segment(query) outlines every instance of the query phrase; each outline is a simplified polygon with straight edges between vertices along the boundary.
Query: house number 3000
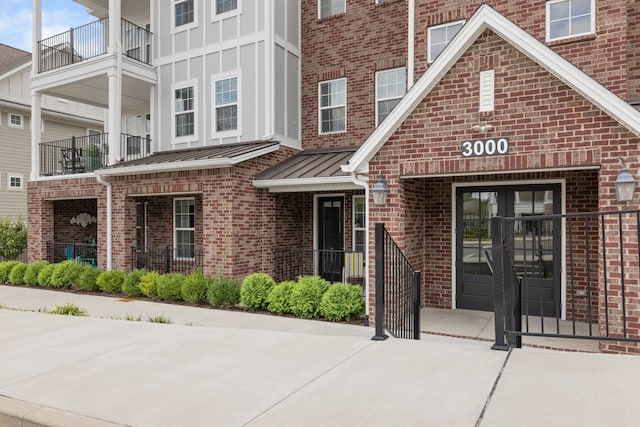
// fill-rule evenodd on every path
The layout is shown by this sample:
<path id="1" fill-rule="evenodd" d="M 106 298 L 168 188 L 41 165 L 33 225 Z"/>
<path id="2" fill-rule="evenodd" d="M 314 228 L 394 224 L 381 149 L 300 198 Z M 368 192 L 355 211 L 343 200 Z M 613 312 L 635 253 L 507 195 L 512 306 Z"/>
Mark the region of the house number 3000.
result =
<path id="1" fill-rule="evenodd" d="M 462 157 L 468 157 L 491 156 L 508 154 L 509 148 L 509 142 L 507 138 L 500 138 L 496 139 L 482 139 L 471 141 L 462 141 Z"/>

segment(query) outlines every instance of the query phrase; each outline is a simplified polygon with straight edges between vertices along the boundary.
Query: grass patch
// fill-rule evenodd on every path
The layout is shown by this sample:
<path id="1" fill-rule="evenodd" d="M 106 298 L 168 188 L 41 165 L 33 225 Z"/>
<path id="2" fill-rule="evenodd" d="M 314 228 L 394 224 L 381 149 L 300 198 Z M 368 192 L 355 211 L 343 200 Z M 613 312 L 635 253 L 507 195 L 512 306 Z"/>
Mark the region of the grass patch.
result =
<path id="1" fill-rule="evenodd" d="M 63 315 L 76 316 L 82 316 L 84 317 L 89 315 L 86 310 L 71 303 L 67 303 L 61 306 L 57 305 L 53 310 L 48 311 L 48 313 L 53 314 Z"/>
<path id="2" fill-rule="evenodd" d="M 149 316 L 146 320 L 152 323 L 160 323 L 169 324 L 173 323 L 170 318 L 167 317 L 162 315 L 158 315 L 154 316 Z"/>

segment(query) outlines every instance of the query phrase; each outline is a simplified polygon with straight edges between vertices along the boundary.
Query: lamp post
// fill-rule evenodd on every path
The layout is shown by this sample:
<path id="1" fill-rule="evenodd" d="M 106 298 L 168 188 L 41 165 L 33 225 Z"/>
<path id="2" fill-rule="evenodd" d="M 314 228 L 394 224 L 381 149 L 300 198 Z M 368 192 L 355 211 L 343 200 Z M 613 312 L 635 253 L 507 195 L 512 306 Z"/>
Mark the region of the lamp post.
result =
<path id="1" fill-rule="evenodd" d="M 636 182 L 632 175 L 627 168 L 622 158 L 618 158 L 622 166 L 622 167 L 618 174 L 617 178 L 614 184 L 616 196 L 618 202 L 628 202 L 633 199 L 636 186 Z"/>

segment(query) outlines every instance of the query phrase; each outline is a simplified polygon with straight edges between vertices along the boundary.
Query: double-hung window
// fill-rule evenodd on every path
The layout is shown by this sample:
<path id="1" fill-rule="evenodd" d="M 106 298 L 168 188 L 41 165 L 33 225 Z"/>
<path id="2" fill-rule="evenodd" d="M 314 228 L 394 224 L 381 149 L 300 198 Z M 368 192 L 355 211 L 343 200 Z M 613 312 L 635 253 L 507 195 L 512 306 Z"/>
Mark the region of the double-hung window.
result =
<path id="1" fill-rule="evenodd" d="M 195 199 L 191 198 L 176 198 L 174 201 L 174 232 L 175 258 L 194 258 L 195 252 Z"/>
<path id="2" fill-rule="evenodd" d="M 214 0 L 215 2 L 215 14 L 218 15 L 236 10 L 238 7 L 237 2 L 238 4 L 238 0 Z"/>
<path id="3" fill-rule="evenodd" d="M 229 132 L 234 132 L 239 130 L 239 76 L 232 76 L 221 78 L 214 76 L 213 81 L 214 119 L 214 133 Z"/>
<path id="4" fill-rule="evenodd" d="M 433 62 L 447 46 L 464 24 L 464 21 L 456 21 L 428 28 L 428 61 Z"/>
<path id="5" fill-rule="evenodd" d="M 321 82 L 319 86 L 319 125 L 321 134 L 343 132 L 346 130 L 346 78 L 339 79 Z"/>
<path id="6" fill-rule="evenodd" d="M 319 10 L 319 19 L 339 14 L 345 13 L 346 9 L 346 0 L 319 0 L 318 6 Z"/>
<path id="7" fill-rule="evenodd" d="M 195 18 L 194 0 L 174 0 L 174 24 L 176 28 L 189 24 L 194 22 Z"/>
<path id="8" fill-rule="evenodd" d="M 174 138 L 179 143 L 179 139 L 196 135 L 195 134 L 195 86 L 192 85 L 175 88 L 174 91 Z"/>
<path id="9" fill-rule="evenodd" d="M 380 71 L 376 73 L 376 125 L 380 124 L 400 101 L 406 92 L 406 77 L 405 68 L 398 68 L 396 69 Z"/>
<path id="10" fill-rule="evenodd" d="M 595 0 L 551 0 L 546 3 L 547 11 L 547 40 L 550 41 L 594 33 L 595 29 Z"/>

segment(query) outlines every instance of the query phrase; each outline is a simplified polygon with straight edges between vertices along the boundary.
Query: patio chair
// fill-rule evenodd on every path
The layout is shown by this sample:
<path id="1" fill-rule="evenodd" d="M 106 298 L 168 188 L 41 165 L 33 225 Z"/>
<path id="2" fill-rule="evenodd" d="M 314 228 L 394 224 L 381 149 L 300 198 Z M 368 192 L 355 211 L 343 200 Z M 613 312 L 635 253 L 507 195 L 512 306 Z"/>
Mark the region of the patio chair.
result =
<path id="1" fill-rule="evenodd" d="M 364 277 L 364 254 L 359 252 L 354 252 L 350 253 L 345 253 L 344 272 L 344 282 L 348 283 L 353 284 L 363 285 Z"/>
<path id="2" fill-rule="evenodd" d="M 74 250 L 73 246 L 70 245 L 66 247 L 65 246 L 64 253 L 67 260 L 71 260 L 75 259 L 74 256 Z"/>
<path id="3" fill-rule="evenodd" d="M 84 163 L 84 159 L 81 148 L 61 148 L 62 159 L 60 162 L 62 166 L 65 173 L 80 173 L 85 171 Z"/>

